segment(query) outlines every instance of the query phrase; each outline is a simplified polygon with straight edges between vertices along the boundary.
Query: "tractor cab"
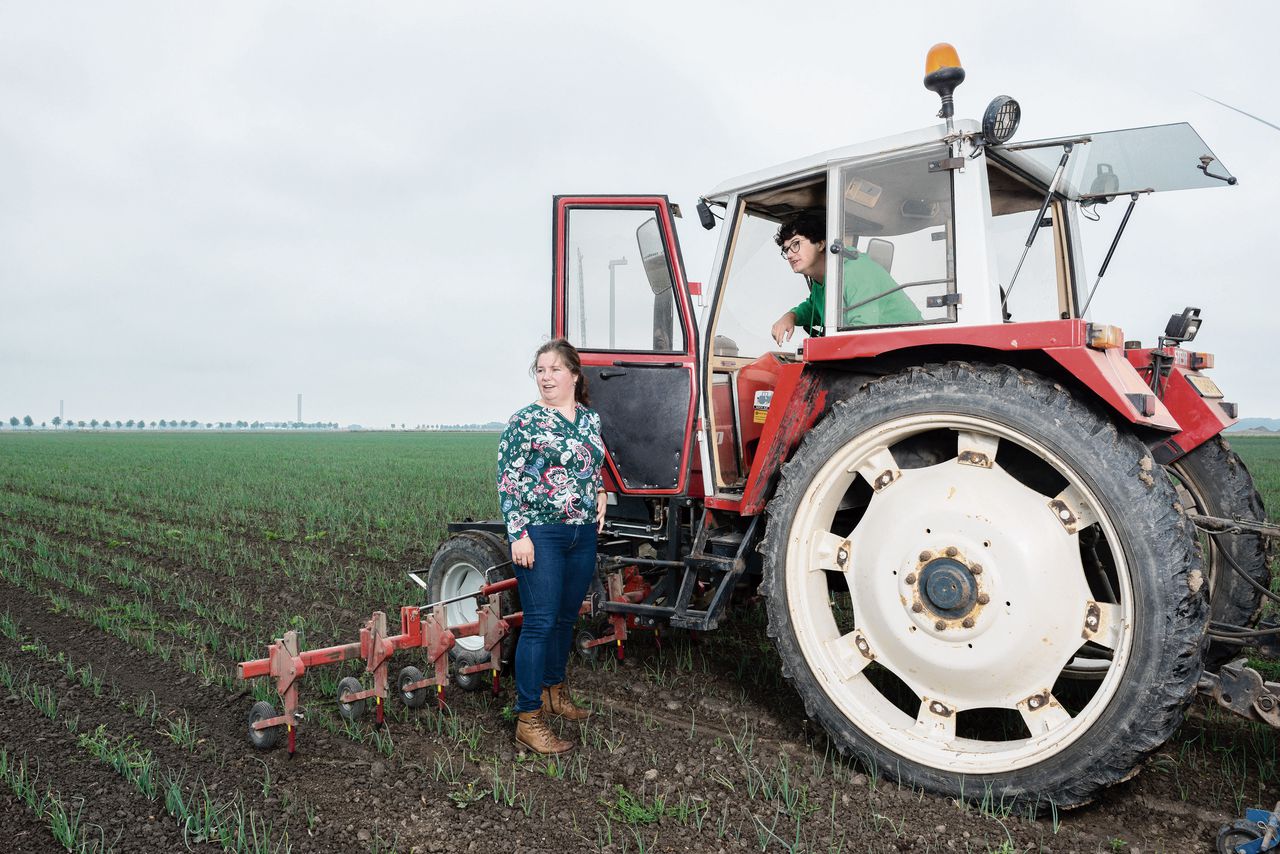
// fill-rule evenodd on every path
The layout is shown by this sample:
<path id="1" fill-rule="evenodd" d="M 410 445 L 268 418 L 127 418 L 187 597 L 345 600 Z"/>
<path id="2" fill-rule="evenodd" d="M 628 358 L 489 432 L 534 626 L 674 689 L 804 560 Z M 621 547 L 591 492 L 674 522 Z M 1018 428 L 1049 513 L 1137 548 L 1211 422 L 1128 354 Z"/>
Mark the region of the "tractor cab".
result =
<path id="1" fill-rule="evenodd" d="M 703 210 L 722 209 L 724 220 L 704 338 L 708 350 L 704 372 L 716 489 L 732 490 L 746 484 L 780 372 L 786 363 L 822 358 L 803 329 L 783 348 L 769 336 L 775 319 L 809 295 L 812 280 L 792 273 L 776 239 L 781 225 L 802 212 L 818 212 L 826 218 L 826 280 L 840 285 L 823 289 L 825 323 L 812 332 L 826 339 L 867 335 L 857 352 L 864 357 L 921 347 L 980 345 L 974 332 L 1012 323 L 1060 321 L 1083 317 L 1098 281 L 1087 272 L 1082 247 L 1082 220 L 1099 221 L 1098 207 L 1127 196 L 1131 211 L 1139 196 L 1162 190 L 1223 186 L 1235 182 L 1188 123 L 1181 123 L 1012 144 L 988 123 L 962 121 L 823 153 L 722 183 L 702 199 Z M 860 271 L 873 264 L 879 268 L 873 278 Z M 989 114 L 1011 102 L 1000 97 Z"/>
<path id="2" fill-rule="evenodd" d="M 1157 191 L 1233 184 L 1234 180 L 1188 123 L 1183 123 L 1014 143 L 1021 108 L 1007 95 L 993 99 L 982 121 L 952 120 L 949 84 L 943 79 L 943 124 L 817 154 L 726 181 L 698 200 L 701 224 L 721 231 L 701 316 L 695 323 L 694 285 L 686 282 L 674 220 L 680 210 L 663 196 L 565 196 L 556 198 L 553 331 L 578 346 L 608 435 L 608 471 L 619 495 L 745 498 L 734 509 L 750 513 L 803 425 L 781 426 L 775 391 L 796 385 L 805 364 L 870 373 L 892 368 L 911 352 L 980 359 L 983 352 L 1084 346 L 1084 318 L 1105 267 L 1086 269 L 1082 236 L 1104 205 L 1120 200 L 1129 206 L 1117 229 L 1098 224 L 1108 261 L 1139 198 Z M 1176 433 L 1178 424 L 1124 361 L 1121 331 L 1099 325 L 1097 340 L 1116 352 L 1073 357 L 1068 373 L 1087 371 L 1113 378 L 1110 404 L 1133 422 Z M 825 273 L 811 277 L 794 273 L 777 240 L 780 226 L 801 213 L 823 220 Z M 775 341 L 770 331 L 778 317 L 807 300 L 814 308 L 789 340 Z M 929 73 L 934 82 L 960 69 L 943 67 Z M 791 429 L 790 441 L 777 442 L 777 430 Z M 1005 332 L 1011 323 L 1025 330 L 1012 338 Z M 776 458 L 761 466 L 761 446 Z"/>

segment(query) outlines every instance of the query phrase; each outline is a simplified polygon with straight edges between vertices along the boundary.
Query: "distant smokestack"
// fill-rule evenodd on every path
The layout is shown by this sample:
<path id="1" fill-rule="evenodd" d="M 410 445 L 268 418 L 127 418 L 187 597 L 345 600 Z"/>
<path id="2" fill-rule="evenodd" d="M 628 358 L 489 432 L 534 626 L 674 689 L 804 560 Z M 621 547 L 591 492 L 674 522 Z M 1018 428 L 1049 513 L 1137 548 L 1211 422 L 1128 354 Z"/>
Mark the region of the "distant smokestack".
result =
<path id="1" fill-rule="evenodd" d="M 303 396 L 300 392 L 297 395 L 297 422 L 302 424 L 302 400 Z"/>

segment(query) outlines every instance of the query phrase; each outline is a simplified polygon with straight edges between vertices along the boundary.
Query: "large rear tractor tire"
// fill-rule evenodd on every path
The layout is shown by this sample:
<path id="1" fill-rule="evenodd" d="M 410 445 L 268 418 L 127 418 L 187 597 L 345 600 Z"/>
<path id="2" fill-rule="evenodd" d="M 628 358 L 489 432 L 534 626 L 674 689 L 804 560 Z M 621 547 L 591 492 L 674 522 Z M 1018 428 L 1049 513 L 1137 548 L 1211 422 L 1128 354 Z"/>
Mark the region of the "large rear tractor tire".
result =
<path id="1" fill-rule="evenodd" d="M 1197 686 L 1208 605 L 1194 530 L 1176 506 L 1176 494 L 1140 441 L 1048 379 L 1009 367 L 948 363 L 915 368 L 876 380 L 830 410 L 783 468 L 762 546 L 769 631 L 809 717 L 822 725 L 840 751 L 854 754 L 881 776 L 953 797 L 1045 808 L 1085 804 L 1105 787 L 1125 779 L 1174 732 Z"/>
<path id="2" fill-rule="evenodd" d="M 486 583 L 485 570 L 510 561 L 510 550 L 504 538 L 486 531 L 472 530 L 451 535 L 439 548 L 433 558 L 428 573 L 428 591 L 431 602 L 440 601 L 476 591 Z M 450 654 L 456 672 L 462 668 L 488 661 L 489 656 L 480 637 L 459 637 Z M 475 599 L 465 599 L 446 606 L 446 623 L 450 627 L 476 622 L 478 607 Z M 488 684 L 487 679 L 455 675 L 455 682 L 466 690 L 476 690 Z M 502 593 L 503 614 L 520 610 L 515 589 Z M 514 631 L 503 643 L 505 659 L 514 649 Z"/>
<path id="3" fill-rule="evenodd" d="M 1267 518 L 1261 497 L 1244 463 L 1221 436 L 1215 436 L 1169 466 L 1184 508 L 1201 514 L 1252 522 L 1266 522 Z M 1263 594 L 1233 567 L 1232 563 L 1264 589 L 1269 589 L 1271 579 L 1264 540 L 1259 534 L 1201 534 L 1201 541 L 1210 587 L 1210 618 L 1214 622 L 1251 628 L 1256 622 L 1262 609 Z M 1206 666 L 1215 668 L 1240 654 L 1241 644 L 1213 641 L 1206 654 Z"/>

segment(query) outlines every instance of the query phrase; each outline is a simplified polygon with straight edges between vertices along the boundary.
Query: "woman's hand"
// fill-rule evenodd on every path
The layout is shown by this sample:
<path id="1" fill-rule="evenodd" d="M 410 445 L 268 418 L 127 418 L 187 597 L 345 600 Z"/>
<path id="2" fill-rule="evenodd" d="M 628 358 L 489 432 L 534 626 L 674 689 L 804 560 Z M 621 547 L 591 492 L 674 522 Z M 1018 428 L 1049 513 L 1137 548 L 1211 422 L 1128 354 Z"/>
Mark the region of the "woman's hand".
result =
<path id="1" fill-rule="evenodd" d="M 534 558 L 534 545 L 530 537 L 526 535 L 513 542 L 511 546 L 512 559 L 514 564 L 519 567 L 530 568 L 533 566 Z"/>
<path id="2" fill-rule="evenodd" d="M 597 510 L 596 514 L 597 528 L 598 533 L 602 532 L 605 521 L 607 506 L 607 493 L 603 492 L 597 492 Z"/>

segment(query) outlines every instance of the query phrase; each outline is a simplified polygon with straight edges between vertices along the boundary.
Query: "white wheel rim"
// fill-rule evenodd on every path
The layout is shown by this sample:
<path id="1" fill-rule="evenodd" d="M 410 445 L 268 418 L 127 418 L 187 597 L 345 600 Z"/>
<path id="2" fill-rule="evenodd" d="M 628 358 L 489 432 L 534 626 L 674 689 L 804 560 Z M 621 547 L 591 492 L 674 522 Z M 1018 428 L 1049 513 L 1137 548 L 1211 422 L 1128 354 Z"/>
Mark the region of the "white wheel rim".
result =
<path id="1" fill-rule="evenodd" d="M 1096 496 L 1052 450 L 1010 428 L 966 415 L 919 415 L 892 421 L 845 444 L 813 477 L 799 503 L 787 545 L 784 575 L 791 626 L 818 685 L 840 712 L 870 738 L 907 760 L 956 773 L 985 774 L 1008 772 L 1036 764 L 1067 748 L 1096 722 L 1118 690 L 1132 644 L 1133 600 L 1130 576 L 1116 533 Z M 1072 714 L 1053 696 L 1054 683 L 1067 667 L 1079 670 L 1082 633 L 1111 653 L 1091 698 Z M 1022 484 L 994 461 L 1002 442 L 1014 442 L 1050 464 L 1068 484 L 1057 496 L 1046 496 Z M 1097 521 L 1115 560 L 1115 602 L 1100 601 L 1090 592 L 1079 550 L 1078 533 Z M 923 468 L 901 469 L 889 449 L 907 437 L 944 428 L 957 434 L 957 457 Z M 957 735 L 957 714 L 990 707 L 1015 711 L 1029 732 L 997 740 Z M 868 484 L 881 483 L 854 531 L 831 530 L 839 503 L 859 473 Z M 913 715 L 905 712 L 872 682 L 872 661 L 904 682 L 919 701 Z M 827 573 L 840 573 L 848 584 L 853 613 L 852 630 L 839 628 Z M 1057 516 L 1064 511 L 1076 518 L 1063 522 Z"/>
<path id="2" fill-rule="evenodd" d="M 441 587 L 441 598 L 446 600 L 462 595 L 476 592 L 483 586 L 484 580 L 483 572 L 470 562 L 461 560 L 452 564 L 445 572 Z M 478 617 L 477 601 L 473 598 L 468 598 L 445 606 L 447 626 L 451 627 L 475 622 Z M 484 648 L 484 638 L 477 636 L 457 637 L 455 647 L 467 651 L 477 651 Z"/>

